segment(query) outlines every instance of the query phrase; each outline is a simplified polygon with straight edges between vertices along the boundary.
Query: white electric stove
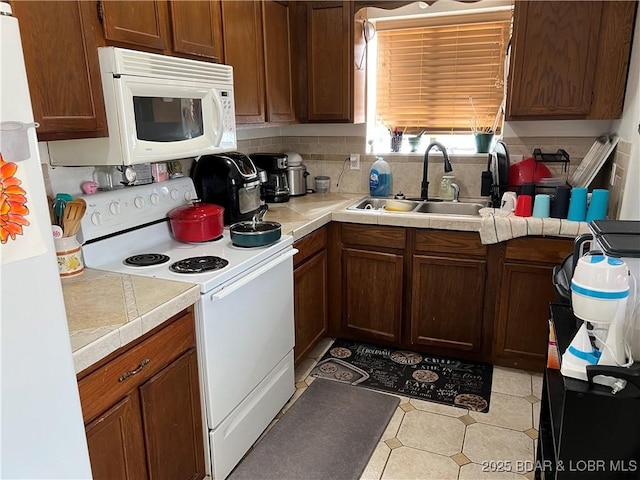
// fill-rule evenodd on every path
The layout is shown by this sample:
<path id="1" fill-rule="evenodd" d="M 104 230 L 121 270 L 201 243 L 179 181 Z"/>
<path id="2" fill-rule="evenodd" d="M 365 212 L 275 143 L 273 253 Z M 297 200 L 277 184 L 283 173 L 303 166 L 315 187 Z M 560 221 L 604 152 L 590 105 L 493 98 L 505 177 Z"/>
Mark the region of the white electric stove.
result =
<path id="1" fill-rule="evenodd" d="M 221 239 L 204 243 L 185 243 L 174 240 L 166 214 L 173 208 L 186 204 L 197 196 L 191 178 L 185 177 L 166 182 L 114 190 L 83 196 L 87 204 L 87 211 L 81 222 L 81 237 L 84 241 L 83 253 L 86 266 L 95 269 L 189 283 L 199 285 L 201 296 L 196 308 L 196 326 L 202 397 L 207 428 L 205 444 L 209 446 L 210 460 L 207 471 L 216 479 L 225 478 L 268 425 L 294 392 L 293 352 L 294 340 L 293 299 L 293 238 L 285 234 L 274 244 L 257 248 L 244 248 L 233 245 L 227 228 Z M 214 270 L 192 274 L 188 259 L 196 257 L 196 271 L 204 264 Z M 143 263 L 139 267 L 130 263 Z"/>

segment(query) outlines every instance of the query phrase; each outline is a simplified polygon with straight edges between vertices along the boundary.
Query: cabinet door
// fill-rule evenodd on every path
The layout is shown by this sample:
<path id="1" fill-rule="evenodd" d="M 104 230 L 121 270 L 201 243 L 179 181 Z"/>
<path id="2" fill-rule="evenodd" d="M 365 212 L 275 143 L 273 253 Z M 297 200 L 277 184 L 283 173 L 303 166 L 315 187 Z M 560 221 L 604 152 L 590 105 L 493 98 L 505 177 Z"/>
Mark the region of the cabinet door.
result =
<path id="1" fill-rule="evenodd" d="M 86 434 L 93 478 L 97 480 L 126 479 L 142 479 L 147 477 L 145 450 L 140 412 L 140 402 L 138 392 L 134 390 L 115 405 L 86 426 Z"/>
<path id="2" fill-rule="evenodd" d="M 222 9 L 224 37 L 224 50 L 225 62 L 234 68 L 234 88 L 236 123 L 260 123 L 265 121 L 264 94 L 264 72 L 261 14 L 261 2 L 247 1 L 230 1 L 224 0 L 222 4 Z"/>
<path id="3" fill-rule="evenodd" d="M 555 296 L 552 284 L 552 267 L 544 265 L 529 265 L 506 262 L 503 267 L 501 287 L 499 293 L 498 314 L 496 330 L 496 356 L 508 358 L 514 366 L 531 369 L 542 369 L 547 349 L 548 334 L 549 303 L 555 301 Z"/>
<path id="4" fill-rule="evenodd" d="M 348 1 L 338 2 L 307 2 L 307 19 L 308 117 L 309 121 L 353 121 L 352 105 L 353 101 L 353 26 L 352 3 Z"/>
<path id="5" fill-rule="evenodd" d="M 168 46 L 166 29 L 168 24 L 167 4 L 164 0 L 142 1 L 100 0 L 101 20 L 105 39 L 109 45 L 114 42 L 117 44 L 122 43 L 134 46 L 159 50 L 166 50 Z"/>
<path id="6" fill-rule="evenodd" d="M 173 52 L 192 55 L 221 62 L 222 40 L 222 32 L 220 28 L 221 18 L 220 4 L 219 0 L 211 1 L 180 0 L 170 2 L 171 21 L 173 45 Z"/>
<path id="7" fill-rule="evenodd" d="M 202 419 L 196 351 L 193 347 L 181 357 L 172 363 L 140 387 L 140 393 L 150 478 L 155 479 L 200 479 L 204 477 L 204 456 Z"/>
<path id="8" fill-rule="evenodd" d="M 79 1 L 12 1 L 13 13 L 19 21 L 34 118 L 41 125 L 36 132 L 40 141 L 102 136 L 107 134 L 106 119 L 97 52 L 97 42 L 90 24 L 91 15 L 95 18 L 95 3 Z"/>
<path id="9" fill-rule="evenodd" d="M 292 87 L 291 56 L 291 15 L 289 3 L 266 0 L 263 3 L 263 16 L 264 58 L 266 94 L 266 114 L 268 122 L 293 122 L 295 118 Z"/>
<path id="10" fill-rule="evenodd" d="M 313 256 L 300 266 L 294 270 L 294 306 L 295 328 L 295 341 L 294 354 L 296 363 L 303 359 L 309 352 L 326 333 L 328 324 L 327 305 L 327 255 L 326 250 L 322 250 Z"/>
<path id="11" fill-rule="evenodd" d="M 469 259 L 455 259 L 425 256 L 413 256 L 413 277 L 411 323 L 411 344 L 430 345 L 469 351 L 479 351 L 481 346 L 484 288 L 486 265 L 485 261 Z"/>
<path id="12" fill-rule="evenodd" d="M 345 248 L 342 250 L 343 318 L 343 329 L 363 339 L 382 340 L 389 342 L 400 342 L 400 327 L 402 320 L 403 276 L 403 255 Z"/>
<path id="13" fill-rule="evenodd" d="M 590 112 L 597 58 L 602 2 L 592 1 L 515 1 L 513 43 L 511 55 L 511 70 L 509 90 L 508 115 L 512 117 L 547 117 L 586 118 Z"/>

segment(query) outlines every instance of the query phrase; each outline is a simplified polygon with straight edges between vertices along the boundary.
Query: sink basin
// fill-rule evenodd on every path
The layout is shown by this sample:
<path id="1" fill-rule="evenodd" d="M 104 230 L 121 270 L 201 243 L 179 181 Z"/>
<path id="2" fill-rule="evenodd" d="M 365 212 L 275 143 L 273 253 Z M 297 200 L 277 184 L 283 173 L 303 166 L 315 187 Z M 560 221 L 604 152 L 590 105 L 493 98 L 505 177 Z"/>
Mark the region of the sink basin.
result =
<path id="1" fill-rule="evenodd" d="M 349 210 L 381 210 L 392 211 L 396 213 L 403 212 L 410 212 L 415 210 L 421 202 L 409 200 L 403 200 L 391 199 L 376 197 L 368 197 L 346 208 Z M 388 200 L 389 206 L 387 203 Z"/>
<path id="2" fill-rule="evenodd" d="M 465 202 L 465 201 L 456 202 L 437 200 L 422 201 L 414 200 L 400 200 L 377 197 L 367 197 L 347 207 L 347 210 L 353 210 L 360 211 L 364 210 L 381 211 L 386 211 L 394 213 L 408 212 L 413 213 L 439 214 L 450 215 L 479 216 L 479 210 L 488 204 L 474 201 Z"/>
<path id="3" fill-rule="evenodd" d="M 454 215 L 479 216 L 479 210 L 487 205 L 480 203 L 452 202 L 432 202 L 428 201 L 426 202 L 421 202 L 414 212 L 419 213 L 441 214 Z"/>

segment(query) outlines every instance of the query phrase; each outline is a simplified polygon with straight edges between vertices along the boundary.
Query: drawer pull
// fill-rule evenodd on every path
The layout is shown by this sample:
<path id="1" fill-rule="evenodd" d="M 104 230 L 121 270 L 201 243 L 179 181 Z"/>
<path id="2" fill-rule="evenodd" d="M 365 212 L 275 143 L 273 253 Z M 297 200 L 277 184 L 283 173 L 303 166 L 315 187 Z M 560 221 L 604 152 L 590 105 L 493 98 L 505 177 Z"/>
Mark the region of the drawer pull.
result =
<path id="1" fill-rule="evenodd" d="M 135 370 L 127 372 L 120 376 L 118 382 L 122 382 L 126 380 L 130 377 L 137 374 L 138 373 L 151 361 L 148 358 L 143 360 Z"/>

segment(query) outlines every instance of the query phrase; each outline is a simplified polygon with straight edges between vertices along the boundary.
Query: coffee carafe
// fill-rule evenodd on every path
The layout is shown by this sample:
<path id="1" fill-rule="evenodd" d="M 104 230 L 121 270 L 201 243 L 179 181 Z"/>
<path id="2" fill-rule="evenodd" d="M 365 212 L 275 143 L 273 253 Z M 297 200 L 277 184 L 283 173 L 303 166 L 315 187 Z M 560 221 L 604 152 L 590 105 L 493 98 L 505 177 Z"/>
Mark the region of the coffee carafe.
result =
<path id="1" fill-rule="evenodd" d="M 288 162 L 287 155 L 279 153 L 257 153 L 249 155 L 256 166 L 267 172 L 267 182 L 262 184 L 263 194 L 264 198 L 267 203 L 280 203 L 289 201 L 290 195 L 287 170 Z"/>

